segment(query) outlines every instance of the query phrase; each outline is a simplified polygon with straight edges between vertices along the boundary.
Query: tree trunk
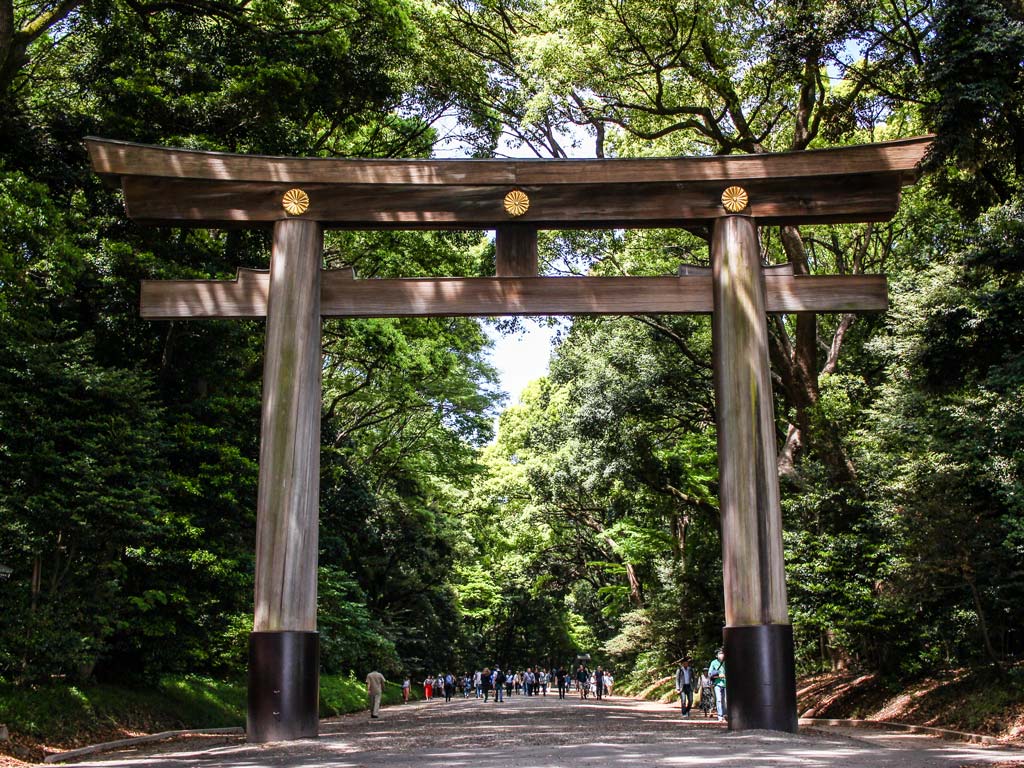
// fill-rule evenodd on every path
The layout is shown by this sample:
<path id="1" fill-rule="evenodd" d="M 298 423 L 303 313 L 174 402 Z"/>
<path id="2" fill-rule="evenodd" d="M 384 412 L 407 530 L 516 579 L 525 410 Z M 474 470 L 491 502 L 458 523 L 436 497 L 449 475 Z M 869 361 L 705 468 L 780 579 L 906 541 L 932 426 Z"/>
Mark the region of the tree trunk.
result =
<path id="1" fill-rule="evenodd" d="M 778 321 L 770 344 L 772 361 L 776 368 L 788 404 L 793 410 L 793 422 L 789 426 L 785 441 L 779 453 L 779 470 L 781 475 L 793 477 L 802 452 L 813 448 L 829 469 L 835 481 L 845 483 L 855 480 L 855 470 L 832 426 L 812 427 L 812 413 L 820 398 L 819 384 L 817 315 L 813 313 L 795 313 L 795 337 L 792 343 L 785 336 L 785 328 Z M 809 271 L 806 250 L 798 226 L 780 227 L 783 247 L 796 275 L 808 275 Z M 828 362 L 834 370 L 839 351 L 837 347 Z M 840 328 L 844 335 L 848 323 Z"/>
<path id="2" fill-rule="evenodd" d="M 41 592 L 41 581 L 42 577 L 41 566 L 41 556 L 37 554 L 33 560 L 33 570 L 31 586 L 31 602 L 30 609 L 32 613 L 36 612 L 38 604 L 39 596 Z"/>
<path id="3" fill-rule="evenodd" d="M 624 563 L 630 590 L 631 601 L 635 606 L 639 608 L 643 607 L 643 597 L 641 583 L 636 573 L 635 567 L 632 563 Z"/>
<path id="4" fill-rule="evenodd" d="M 963 578 L 970 590 L 979 623 L 979 629 L 986 653 L 989 659 L 994 666 L 1001 668 L 1001 663 L 992 643 L 980 597 L 975 580 L 970 574 L 964 574 Z"/>

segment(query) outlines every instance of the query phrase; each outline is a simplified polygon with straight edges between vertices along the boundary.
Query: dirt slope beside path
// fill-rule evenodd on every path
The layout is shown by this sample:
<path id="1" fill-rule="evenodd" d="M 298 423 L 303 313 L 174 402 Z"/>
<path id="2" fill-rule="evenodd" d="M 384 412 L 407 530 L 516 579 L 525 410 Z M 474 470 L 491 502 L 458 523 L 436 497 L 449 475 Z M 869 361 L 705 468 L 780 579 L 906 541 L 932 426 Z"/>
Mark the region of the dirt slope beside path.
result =
<path id="1" fill-rule="evenodd" d="M 990 669 L 963 669 L 947 671 L 940 676 L 922 679 L 911 683 L 888 681 L 875 674 L 830 673 L 803 678 L 798 683 L 798 710 L 803 717 L 842 719 L 867 719 L 935 727 L 993 736 L 1013 745 L 1024 746 L 1024 664 L 1007 669 L 1003 679 L 997 679 Z"/>
<path id="2" fill-rule="evenodd" d="M 549 768 L 587 764 L 625 768 L 656 765 L 714 765 L 724 768 L 757 765 L 814 766 L 848 766 L 852 768 L 959 768 L 967 763 L 980 766 L 1012 761 L 1024 766 L 1024 751 L 989 749 L 927 738 L 873 742 L 836 733 L 816 731 L 793 735 L 764 732 L 733 734 L 706 720 L 683 721 L 675 707 L 620 698 L 600 702 L 550 697 L 516 697 L 502 704 L 458 699 L 449 704 L 435 702 L 385 708 L 379 720 L 371 721 L 364 713 L 324 721 L 320 740 L 253 746 L 239 743 L 198 751 L 169 744 L 156 749 L 113 755 L 86 765 L 158 768 L 190 768 L 197 765 L 212 768 L 271 766 L 353 768 L 450 768 L 453 764 L 475 768 Z"/>

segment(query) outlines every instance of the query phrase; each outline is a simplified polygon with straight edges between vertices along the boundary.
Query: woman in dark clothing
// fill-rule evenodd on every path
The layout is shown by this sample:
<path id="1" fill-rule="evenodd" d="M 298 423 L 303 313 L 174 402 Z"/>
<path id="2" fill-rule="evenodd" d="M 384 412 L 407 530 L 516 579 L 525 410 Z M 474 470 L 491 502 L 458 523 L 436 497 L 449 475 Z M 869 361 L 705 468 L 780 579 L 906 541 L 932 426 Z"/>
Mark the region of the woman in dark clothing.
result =
<path id="1" fill-rule="evenodd" d="M 560 699 L 564 699 L 566 695 L 567 681 L 567 672 L 561 667 L 559 667 L 555 674 L 556 676 L 557 685 Z"/>
<path id="2" fill-rule="evenodd" d="M 481 681 L 483 692 L 484 692 L 485 702 L 487 702 L 492 686 L 491 681 L 491 670 L 485 667 L 482 673 L 482 677 Z"/>

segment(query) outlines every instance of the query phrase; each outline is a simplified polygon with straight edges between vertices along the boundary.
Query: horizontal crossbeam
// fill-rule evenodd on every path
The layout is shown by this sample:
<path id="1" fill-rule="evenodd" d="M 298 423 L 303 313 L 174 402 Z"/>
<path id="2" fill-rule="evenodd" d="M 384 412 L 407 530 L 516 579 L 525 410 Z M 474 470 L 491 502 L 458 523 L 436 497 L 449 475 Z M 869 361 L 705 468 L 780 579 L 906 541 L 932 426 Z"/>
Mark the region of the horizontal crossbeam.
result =
<path id="1" fill-rule="evenodd" d="M 311 202 L 303 217 L 316 220 L 326 227 L 368 230 L 383 229 L 493 229 L 513 221 L 502 206 L 507 187 L 471 186 L 307 184 L 302 187 Z M 720 199 L 729 182 L 548 185 L 523 185 L 516 188 L 529 195 L 529 209 L 513 220 L 547 229 L 683 227 L 687 222 L 706 222 L 727 214 Z M 284 217 L 281 199 L 292 186 L 280 183 L 224 182 L 126 177 L 123 184 L 128 216 L 136 221 L 179 225 L 236 227 L 268 225 Z M 763 179 L 740 182 L 750 197 L 747 212 L 761 225 L 884 221 L 891 218 L 899 206 L 900 186 L 898 178 L 883 173 L 807 180 Z"/>
<path id="2" fill-rule="evenodd" d="M 692 274 L 675 277 L 521 277 L 412 279 L 354 279 L 348 271 L 325 271 L 321 280 L 321 315 L 333 317 L 383 317 L 672 314 L 712 313 L 712 279 L 710 274 Z M 234 281 L 142 281 L 141 315 L 151 319 L 205 318 L 256 318 L 266 316 L 269 272 L 241 269 Z M 769 313 L 814 312 L 866 312 L 887 310 L 887 284 L 885 276 L 796 276 L 766 272 L 766 308 Z"/>

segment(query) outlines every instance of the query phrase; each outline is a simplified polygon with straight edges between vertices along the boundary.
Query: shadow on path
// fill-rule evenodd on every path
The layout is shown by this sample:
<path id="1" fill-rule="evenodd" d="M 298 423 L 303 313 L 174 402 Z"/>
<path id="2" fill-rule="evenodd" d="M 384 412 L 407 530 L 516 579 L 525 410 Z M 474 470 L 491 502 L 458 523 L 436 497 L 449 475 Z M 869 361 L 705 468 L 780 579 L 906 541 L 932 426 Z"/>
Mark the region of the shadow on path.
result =
<path id="1" fill-rule="evenodd" d="M 599 701 L 545 697 L 514 697 L 500 704 L 475 699 L 425 702 L 383 709 L 379 720 L 370 720 L 365 713 L 322 721 L 320 739 L 262 745 L 235 744 L 198 751 L 181 751 L 181 745 L 170 744 L 105 756 L 102 760 L 74 764 L 155 768 L 288 766 L 292 768 L 379 768 L 401 766 L 424 768 L 550 768 L 557 766 L 599 765 L 603 768 L 635 768 L 651 766 L 715 766 L 719 768 L 771 766 L 837 766 L 841 768 L 954 768 L 1024 761 L 1024 751 L 948 742 L 930 736 L 887 731 L 847 733 L 839 729 L 812 729 L 793 735 L 768 732 L 731 733 L 710 719 L 683 720 L 675 707 L 620 698 Z"/>

